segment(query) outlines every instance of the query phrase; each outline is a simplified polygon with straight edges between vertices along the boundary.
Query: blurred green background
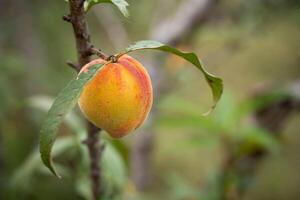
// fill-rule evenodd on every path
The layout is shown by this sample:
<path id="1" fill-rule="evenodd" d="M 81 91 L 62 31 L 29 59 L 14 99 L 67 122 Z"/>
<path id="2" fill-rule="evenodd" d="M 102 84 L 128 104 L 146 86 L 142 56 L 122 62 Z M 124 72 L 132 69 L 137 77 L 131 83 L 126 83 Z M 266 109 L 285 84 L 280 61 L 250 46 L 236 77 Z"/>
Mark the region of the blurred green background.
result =
<path id="1" fill-rule="evenodd" d="M 225 87 L 224 96 L 214 112 L 207 117 L 200 116 L 209 108 L 211 101 L 210 91 L 200 72 L 189 64 L 176 57 L 170 55 L 145 52 L 132 54 L 146 64 L 150 59 L 159 65 L 148 69 L 153 74 L 152 81 L 161 86 L 155 87 L 155 97 L 154 108 L 148 121 L 135 133 L 117 142 L 105 134 L 101 134 L 106 146 L 102 162 L 105 190 L 105 199 L 146 200 L 159 199 L 163 200 L 230 199 L 295 200 L 300 198 L 300 177 L 299 173 L 300 159 L 300 125 L 299 104 L 300 94 L 300 0 L 220 0 L 213 2 L 206 16 L 183 34 L 174 45 L 180 49 L 195 52 L 202 60 L 208 70 L 223 78 Z M 40 126 L 56 94 L 76 75 L 75 71 L 66 65 L 67 60 L 76 61 L 75 44 L 71 25 L 62 20 L 62 16 L 68 13 L 68 5 L 66 1 L 10 0 L 0 0 L 0 199 L 10 200 L 91 199 L 88 175 L 88 162 L 86 147 L 81 143 L 86 134 L 83 116 L 77 108 L 68 116 L 60 130 L 60 136 L 55 145 L 54 158 L 63 177 L 61 181 L 49 173 L 41 163 L 37 149 Z M 124 18 L 120 12 L 110 4 L 103 4 L 93 7 L 87 16 L 93 44 L 110 54 L 115 53 L 137 40 L 151 39 L 153 30 L 163 21 L 172 17 L 187 0 L 128 0 L 130 14 L 130 18 Z M 153 142 L 146 150 L 150 161 L 150 166 L 147 171 L 149 177 L 144 181 L 133 178 L 137 172 L 132 167 L 137 160 L 132 158 L 138 135 L 148 134 Z"/>

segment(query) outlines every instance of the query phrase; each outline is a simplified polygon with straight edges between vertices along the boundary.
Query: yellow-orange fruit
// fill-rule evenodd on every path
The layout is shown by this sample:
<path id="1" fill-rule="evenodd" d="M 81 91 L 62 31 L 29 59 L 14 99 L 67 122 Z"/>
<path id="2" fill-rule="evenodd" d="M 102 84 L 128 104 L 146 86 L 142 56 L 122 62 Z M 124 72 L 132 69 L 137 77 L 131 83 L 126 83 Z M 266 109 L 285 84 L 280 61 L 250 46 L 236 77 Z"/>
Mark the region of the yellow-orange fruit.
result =
<path id="1" fill-rule="evenodd" d="M 127 55 L 122 55 L 116 63 L 109 63 L 103 66 L 95 77 L 89 82 L 85 86 L 79 100 L 79 105 L 81 110 L 89 121 L 91 121 L 93 124 L 109 133 L 112 137 L 117 138 L 123 137 L 141 125 L 147 116 L 152 106 L 153 96 L 152 86 L 150 78 L 145 68 L 135 59 Z M 96 59 L 83 67 L 80 73 L 84 73 L 90 66 L 106 62 L 101 59 Z"/>

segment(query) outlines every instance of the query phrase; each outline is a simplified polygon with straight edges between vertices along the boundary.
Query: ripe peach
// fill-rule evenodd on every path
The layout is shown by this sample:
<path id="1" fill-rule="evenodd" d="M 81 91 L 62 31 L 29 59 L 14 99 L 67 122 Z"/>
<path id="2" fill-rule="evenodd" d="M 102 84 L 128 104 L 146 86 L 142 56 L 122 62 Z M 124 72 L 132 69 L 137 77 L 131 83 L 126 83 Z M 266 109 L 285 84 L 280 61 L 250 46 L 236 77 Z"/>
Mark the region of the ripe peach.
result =
<path id="1" fill-rule="evenodd" d="M 114 138 L 121 138 L 140 126 L 144 121 L 148 114 L 152 106 L 153 96 L 152 86 L 150 78 L 145 68 L 135 59 L 127 55 L 122 55 L 116 63 L 109 63 L 103 66 L 95 77 L 89 82 L 85 86 L 79 100 L 79 105 L 81 110 L 89 121 L 91 121 L 93 124 L 109 133 Z M 80 72 L 81 73 L 87 70 L 90 66 L 106 62 L 101 59 L 97 59 L 85 65 Z"/>

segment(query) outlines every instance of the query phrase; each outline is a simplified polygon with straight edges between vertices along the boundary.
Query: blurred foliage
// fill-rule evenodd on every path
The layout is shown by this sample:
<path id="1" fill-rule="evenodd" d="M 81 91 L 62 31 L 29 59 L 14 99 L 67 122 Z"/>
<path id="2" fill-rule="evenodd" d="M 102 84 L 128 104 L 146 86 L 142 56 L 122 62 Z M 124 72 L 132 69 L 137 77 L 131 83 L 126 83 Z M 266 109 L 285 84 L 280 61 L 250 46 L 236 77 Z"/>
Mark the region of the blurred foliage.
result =
<path id="1" fill-rule="evenodd" d="M 103 3 L 111 3 L 115 5 L 122 13 L 125 17 L 129 17 L 129 13 L 126 7 L 130 5 L 124 0 L 86 0 L 84 3 L 84 7 L 87 12 L 92 6 Z"/>
<path id="2" fill-rule="evenodd" d="M 299 129 L 299 115 L 286 125 L 280 138 L 271 137 L 269 132 L 256 125 L 251 119 L 251 115 L 256 108 L 285 95 L 276 93 L 263 99 L 250 98 L 256 90 L 270 84 L 279 87 L 300 78 L 300 2 L 296 0 L 225 0 L 219 2 L 213 16 L 196 30 L 193 35 L 183 40 L 179 47 L 197 53 L 209 70 L 223 78 L 226 87 L 225 95 L 217 109 L 207 119 L 200 116 L 210 102 L 209 89 L 199 77 L 198 70 L 186 67 L 187 63 L 170 56 L 165 63 L 167 75 L 165 84 L 169 92 L 155 101 L 159 109 L 155 119 L 156 138 L 153 159 L 153 184 L 145 193 L 138 193 L 129 179 L 129 155 L 130 143 L 134 135 L 120 141 L 114 141 L 104 135 L 106 147 L 103 163 L 105 169 L 106 191 L 106 199 L 134 199 L 141 200 L 164 199 L 192 200 L 197 199 L 219 199 L 217 191 L 221 188 L 219 176 L 225 156 L 223 139 L 229 142 L 231 151 L 240 156 L 262 147 L 268 150 L 269 155 L 258 169 L 258 175 L 249 186 L 245 199 L 299 199 L 300 195 L 298 189 L 300 183 L 297 171 L 300 140 L 297 133 Z M 58 165 L 58 170 L 63 176 L 62 180 L 56 179 L 42 166 L 37 151 L 38 135 L 41 123 L 52 99 L 44 95 L 54 96 L 76 73 L 66 66 L 65 60 L 76 60 L 75 44 L 71 27 L 60 19 L 63 15 L 68 13 L 68 5 L 63 1 L 16 0 L 18 1 L 4 1 L 6 6 L 0 6 L 0 100 L 0 199 L 34 199 L 90 199 L 86 148 L 80 143 L 85 136 L 85 131 L 82 116 L 76 111 L 69 115 L 61 127 L 59 140 L 54 149 L 54 157 Z M 117 18 L 132 41 L 147 39 L 153 25 L 175 12 L 181 0 L 143 0 L 137 1 L 129 0 L 131 17 L 127 19 L 120 18 L 121 14 L 117 9 L 111 9 L 112 16 Z M 112 5 L 96 5 L 87 15 L 94 45 L 109 52 L 116 52 L 104 25 L 96 16 Z M 239 180 L 237 174 L 230 174 L 228 188 L 234 190 L 234 186 Z"/>
<path id="3" fill-rule="evenodd" d="M 63 159 L 66 153 L 71 152 L 70 158 L 74 159 L 76 155 L 71 155 L 75 152 L 80 155 L 81 160 L 73 160 L 68 161 L 71 168 L 74 168 L 75 172 L 70 171 L 61 165 L 58 165 L 59 172 L 62 172 L 64 178 L 71 178 L 75 177 L 75 188 L 78 194 L 79 195 L 87 199 L 91 199 L 89 177 L 88 179 L 89 162 L 87 149 L 81 144 L 86 134 L 84 123 L 75 113 L 70 113 L 66 118 L 65 122 L 74 134 L 72 135 L 59 138 L 54 147 L 53 154 L 54 158 L 64 155 L 61 159 Z M 109 140 L 105 139 L 105 148 L 103 154 L 102 164 L 105 183 L 109 183 L 110 184 L 105 184 L 106 198 L 111 199 L 110 196 L 115 196 L 115 193 L 119 194 L 122 193 L 122 187 L 126 181 L 125 165 L 118 152 L 110 143 Z M 29 187 L 36 173 L 39 172 L 44 176 L 51 176 L 48 170 L 45 169 L 40 159 L 39 151 L 36 148 L 29 156 L 26 160 L 14 173 L 11 179 L 11 183 L 10 184 L 13 189 L 24 191 L 31 193 L 33 192 L 34 188 Z M 51 98 L 43 96 L 37 96 L 29 99 L 29 105 L 44 112 L 48 110 L 53 101 Z M 38 179 L 34 181 L 40 181 Z"/>

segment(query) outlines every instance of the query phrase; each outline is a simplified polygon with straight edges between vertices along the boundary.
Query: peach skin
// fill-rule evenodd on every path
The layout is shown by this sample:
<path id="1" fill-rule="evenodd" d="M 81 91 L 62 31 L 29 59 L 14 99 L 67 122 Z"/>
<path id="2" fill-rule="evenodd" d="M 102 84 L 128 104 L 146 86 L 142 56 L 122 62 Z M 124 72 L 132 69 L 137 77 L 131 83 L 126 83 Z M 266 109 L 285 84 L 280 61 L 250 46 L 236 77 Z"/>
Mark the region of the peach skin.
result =
<path id="1" fill-rule="evenodd" d="M 109 63 L 103 66 L 95 77 L 89 82 L 85 86 L 79 100 L 79 106 L 85 117 L 95 125 L 109 133 L 112 138 L 119 138 L 125 136 L 140 126 L 146 118 L 151 108 L 153 99 L 153 94 L 151 80 L 145 68 L 135 59 L 127 55 L 122 55 L 116 63 Z M 96 59 L 85 65 L 79 73 L 84 73 L 90 66 L 106 62 L 101 59 Z"/>

